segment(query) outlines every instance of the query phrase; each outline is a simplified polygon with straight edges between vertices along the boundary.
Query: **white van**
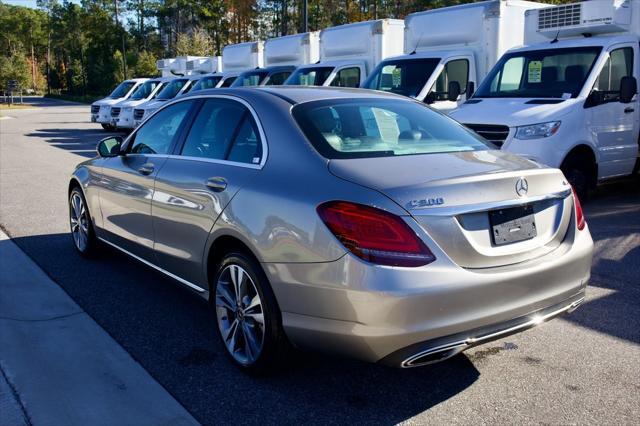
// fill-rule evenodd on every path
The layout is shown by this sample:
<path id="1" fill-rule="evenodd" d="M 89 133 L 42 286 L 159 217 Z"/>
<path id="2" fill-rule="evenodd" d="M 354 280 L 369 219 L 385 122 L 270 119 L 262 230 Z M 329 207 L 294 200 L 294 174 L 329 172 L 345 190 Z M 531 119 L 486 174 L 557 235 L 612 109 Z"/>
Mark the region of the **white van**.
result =
<path id="1" fill-rule="evenodd" d="M 168 101 L 174 98 L 190 91 L 197 83 L 201 79 L 201 75 L 193 75 L 191 76 L 175 77 L 168 81 L 152 100 L 150 100 L 138 106 L 133 110 L 134 128 L 140 125 L 145 118 L 149 116 L 162 106 Z"/>
<path id="2" fill-rule="evenodd" d="M 109 96 L 91 104 L 91 123 L 100 123 L 105 130 L 114 130 L 111 124 L 111 106 L 129 98 L 141 84 L 149 79 L 144 78 L 135 78 L 133 79 L 125 80 L 117 86 Z"/>
<path id="3" fill-rule="evenodd" d="M 582 197 L 599 182 L 610 178 L 632 174 L 637 165 L 639 148 L 640 107 L 637 92 L 637 81 L 640 76 L 640 0 L 598 0 L 539 9 L 528 12 L 525 26 L 527 46 L 508 51 L 491 71 L 470 100 L 450 115 L 507 151 L 522 155 L 537 162 L 560 168 Z"/>
<path id="4" fill-rule="evenodd" d="M 288 85 L 301 85 L 359 87 L 379 62 L 388 57 L 399 55 L 403 52 L 403 43 L 404 21 L 396 19 L 381 19 L 337 26 L 320 31 L 320 61 L 316 63 L 299 67 L 284 84 Z"/>
<path id="5" fill-rule="evenodd" d="M 216 87 L 229 87 L 243 71 L 264 67 L 264 59 L 263 55 L 264 45 L 263 41 L 256 41 L 254 42 L 247 42 L 224 46 L 222 53 L 222 57 L 223 77 Z"/>
<path id="6" fill-rule="evenodd" d="M 419 12 L 408 15 L 405 19 L 404 55 L 387 59 L 380 63 L 362 87 L 396 93 L 423 101 L 440 110 L 451 110 L 467 99 L 467 95 L 474 90 L 476 83 L 480 82 L 504 52 L 510 48 L 523 45 L 525 12 L 529 9 L 549 6 L 545 4 L 518 0 L 492 0 Z"/>
<path id="7" fill-rule="evenodd" d="M 134 109 L 139 106 L 155 98 L 165 85 L 176 77 L 163 77 L 159 78 L 153 78 L 146 81 L 135 90 L 129 98 L 116 104 L 111 107 L 111 126 L 116 129 L 121 130 L 130 130 L 135 127 L 134 120 Z"/>

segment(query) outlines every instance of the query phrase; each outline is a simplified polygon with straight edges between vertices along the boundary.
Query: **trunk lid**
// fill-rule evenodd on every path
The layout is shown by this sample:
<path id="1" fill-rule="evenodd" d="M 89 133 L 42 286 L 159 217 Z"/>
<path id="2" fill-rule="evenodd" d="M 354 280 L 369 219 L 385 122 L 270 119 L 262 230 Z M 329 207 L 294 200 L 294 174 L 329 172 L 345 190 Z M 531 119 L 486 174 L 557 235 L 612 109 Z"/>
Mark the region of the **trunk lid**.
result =
<path id="1" fill-rule="evenodd" d="M 495 150 L 408 156 L 336 160 L 329 161 L 329 169 L 336 176 L 381 192 L 399 204 L 412 216 L 442 250 L 459 266 L 467 268 L 483 268 L 507 265 L 524 261 L 544 255 L 558 247 L 563 240 L 571 222 L 572 203 L 570 187 L 559 170 L 544 167 L 523 158 Z M 516 222 L 508 222 L 500 228 L 501 217 L 510 217 L 515 214 Z M 495 232 L 517 237 L 513 242 L 505 240 Z M 527 231 L 526 235 L 518 237 L 518 233 Z M 523 182 L 527 190 L 523 192 Z"/>

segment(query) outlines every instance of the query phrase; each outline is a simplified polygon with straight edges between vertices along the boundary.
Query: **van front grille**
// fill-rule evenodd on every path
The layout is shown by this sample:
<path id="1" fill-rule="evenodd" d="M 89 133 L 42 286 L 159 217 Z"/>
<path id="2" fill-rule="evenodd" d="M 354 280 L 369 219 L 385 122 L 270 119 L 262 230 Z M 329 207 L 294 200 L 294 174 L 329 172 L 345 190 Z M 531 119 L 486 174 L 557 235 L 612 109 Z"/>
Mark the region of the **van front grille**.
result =
<path id="1" fill-rule="evenodd" d="M 100 106 L 98 105 L 95 105 L 91 106 L 91 113 L 94 114 L 98 114 L 100 109 Z"/>
<path id="2" fill-rule="evenodd" d="M 571 4 L 553 7 L 538 9 L 538 30 L 541 30 L 579 25 L 581 22 L 581 6 L 580 2 L 575 4 Z"/>
<path id="3" fill-rule="evenodd" d="M 478 134 L 498 147 L 502 147 L 509 134 L 509 127 L 502 125 L 478 124 L 464 124 L 465 126 L 474 131 Z"/>
<path id="4" fill-rule="evenodd" d="M 144 110 L 142 109 L 135 109 L 133 115 L 135 120 L 140 120 L 143 118 L 144 114 Z"/>
<path id="5" fill-rule="evenodd" d="M 119 107 L 112 107 L 111 112 L 111 117 L 118 117 L 121 111 L 121 108 Z"/>

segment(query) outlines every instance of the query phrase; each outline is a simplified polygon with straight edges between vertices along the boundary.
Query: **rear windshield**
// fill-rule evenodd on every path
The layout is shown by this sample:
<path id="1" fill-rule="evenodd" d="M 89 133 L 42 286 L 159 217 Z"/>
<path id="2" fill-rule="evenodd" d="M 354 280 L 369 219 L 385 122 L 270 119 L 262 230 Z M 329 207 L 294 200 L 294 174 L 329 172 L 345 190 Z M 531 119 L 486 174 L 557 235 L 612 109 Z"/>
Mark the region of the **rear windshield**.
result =
<path id="1" fill-rule="evenodd" d="M 417 102 L 407 100 L 379 99 L 353 99 L 314 101 L 297 105 L 292 110 L 293 116 L 309 140 L 319 153 L 328 159 L 383 157 L 422 154 L 484 150 L 495 148 L 491 144 L 474 134 L 452 119 Z"/>

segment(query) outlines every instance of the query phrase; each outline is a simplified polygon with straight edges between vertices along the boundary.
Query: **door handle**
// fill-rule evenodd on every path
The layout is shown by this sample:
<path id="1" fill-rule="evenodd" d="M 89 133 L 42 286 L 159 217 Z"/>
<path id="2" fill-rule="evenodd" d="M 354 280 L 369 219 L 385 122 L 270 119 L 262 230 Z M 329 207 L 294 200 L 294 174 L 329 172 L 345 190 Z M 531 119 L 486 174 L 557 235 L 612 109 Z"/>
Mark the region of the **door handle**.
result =
<path id="1" fill-rule="evenodd" d="M 635 111 L 635 109 L 631 107 L 628 107 L 624 109 L 624 113 L 631 113 Z"/>
<path id="2" fill-rule="evenodd" d="M 144 163 L 139 169 L 138 167 L 138 172 L 144 175 L 150 175 L 154 170 L 154 164 L 152 163 Z"/>
<path id="3" fill-rule="evenodd" d="M 213 178 L 209 178 L 206 182 L 206 186 L 211 190 L 215 192 L 221 192 L 225 190 L 227 186 L 227 182 L 225 178 L 221 177 L 211 177 Z"/>

